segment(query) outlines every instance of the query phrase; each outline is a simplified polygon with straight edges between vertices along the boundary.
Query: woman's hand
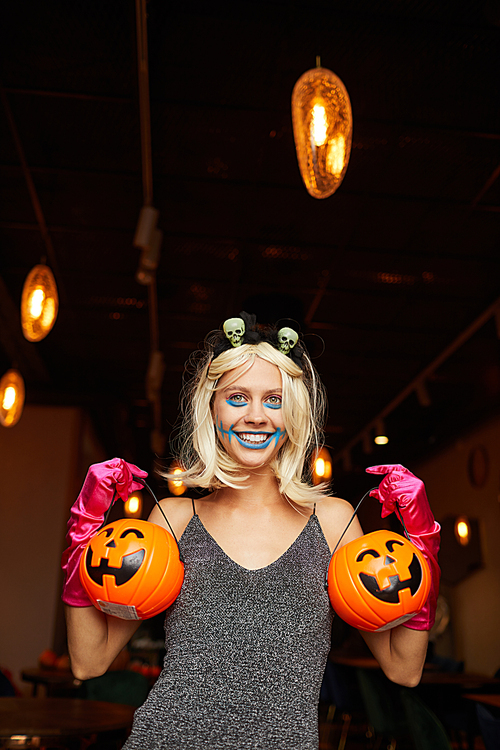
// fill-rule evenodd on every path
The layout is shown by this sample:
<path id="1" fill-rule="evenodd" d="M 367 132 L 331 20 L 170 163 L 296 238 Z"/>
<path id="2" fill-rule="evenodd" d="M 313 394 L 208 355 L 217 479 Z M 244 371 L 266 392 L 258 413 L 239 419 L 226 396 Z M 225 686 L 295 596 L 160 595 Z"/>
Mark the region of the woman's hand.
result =
<path id="1" fill-rule="evenodd" d="M 431 574 L 431 587 L 429 596 L 421 611 L 403 625 L 413 630 L 430 630 L 434 622 L 436 605 L 439 587 L 440 569 L 437 561 L 440 538 L 440 527 L 434 518 L 426 494 L 424 483 L 403 466 L 398 464 L 368 467 L 366 471 L 371 474 L 386 475 L 377 489 L 372 490 L 370 495 L 377 498 L 382 504 L 382 518 L 398 509 L 411 540 L 423 554 L 429 566 Z"/>
<path id="2" fill-rule="evenodd" d="M 91 606 L 91 602 L 85 592 L 79 578 L 79 561 L 85 545 L 101 525 L 109 508 L 112 504 L 115 492 L 125 501 L 134 490 L 142 488 L 142 484 L 133 480 L 134 475 L 143 478 L 147 478 L 147 473 L 120 458 L 115 458 L 109 461 L 92 465 L 89 469 L 80 493 L 71 510 L 67 535 L 68 547 L 62 555 L 62 567 L 66 574 L 62 598 L 66 604 L 76 607 L 84 607 Z"/>

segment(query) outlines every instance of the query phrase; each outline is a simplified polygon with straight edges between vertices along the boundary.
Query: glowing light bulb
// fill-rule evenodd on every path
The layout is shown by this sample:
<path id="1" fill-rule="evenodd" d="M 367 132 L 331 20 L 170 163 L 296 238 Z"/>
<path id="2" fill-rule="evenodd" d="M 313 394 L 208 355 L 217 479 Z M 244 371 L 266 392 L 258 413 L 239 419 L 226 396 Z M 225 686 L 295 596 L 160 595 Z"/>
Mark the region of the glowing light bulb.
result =
<path id="1" fill-rule="evenodd" d="M 324 106 L 320 104 L 315 104 L 312 109 L 311 128 L 311 134 L 316 147 L 323 146 L 327 140 L 328 123 L 326 117 L 326 111 Z"/>
<path id="2" fill-rule="evenodd" d="M 380 445 L 385 445 L 389 442 L 389 438 L 387 436 L 383 435 L 376 435 L 374 439 L 375 444 Z"/>
<path id="3" fill-rule="evenodd" d="M 172 480 L 173 483 L 175 487 L 181 487 L 183 484 L 184 483 L 180 480 Z M 177 468 L 173 471 L 173 475 L 182 473 L 181 470 L 182 469 Z"/>
<path id="4" fill-rule="evenodd" d="M 138 491 L 132 494 L 127 500 L 124 505 L 124 509 L 126 517 L 140 517 L 142 510 L 142 494 Z"/>
<path id="5" fill-rule="evenodd" d="M 14 386 L 9 386 L 5 389 L 2 404 L 2 408 L 9 411 L 14 404 L 16 399 L 16 390 Z"/>
<path id="6" fill-rule="evenodd" d="M 332 474 L 332 465 L 331 456 L 327 448 L 323 447 L 315 457 L 312 464 L 312 474 L 313 484 L 318 484 L 323 481 L 330 479 Z"/>
<path id="7" fill-rule="evenodd" d="M 468 546 L 470 539 L 470 525 L 468 519 L 464 516 L 457 518 L 455 525 L 455 533 L 457 538 L 459 542 L 462 546 Z"/>
<path id="8" fill-rule="evenodd" d="M 318 476 L 323 477 L 325 473 L 325 463 L 324 459 L 320 458 L 319 457 L 316 461 L 315 466 L 315 472 Z"/>
<path id="9" fill-rule="evenodd" d="M 41 264 L 36 266 L 29 272 L 24 284 L 21 305 L 21 316 L 23 333 L 26 339 L 34 342 L 42 340 L 51 330 L 57 317 L 58 309 L 58 294 L 54 277 L 50 269 L 45 265 Z"/>
<path id="10" fill-rule="evenodd" d="M 337 177 L 341 174 L 345 163 L 345 158 L 346 142 L 343 135 L 339 135 L 329 141 L 328 144 L 326 158 L 326 168 L 328 172 Z"/>
<path id="11" fill-rule="evenodd" d="M 0 424 L 6 427 L 12 427 L 18 422 L 22 414 L 24 405 L 25 393 L 24 381 L 20 373 L 13 369 L 6 372 L 0 380 Z"/>
<path id="12" fill-rule="evenodd" d="M 31 294 L 29 298 L 28 305 L 29 310 L 30 314 L 35 321 L 42 315 L 43 309 L 43 303 L 45 299 L 45 294 L 42 288 L 36 288 Z"/>
<path id="13" fill-rule="evenodd" d="M 168 486 L 171 493 L 176 496 L 182 495 L 186 490 L 186 486 L 181 479 L 168 479 Z M 170 468 L 170 474 L 177 475 L 182 474 L 184 470 L 175 462 Z"/>

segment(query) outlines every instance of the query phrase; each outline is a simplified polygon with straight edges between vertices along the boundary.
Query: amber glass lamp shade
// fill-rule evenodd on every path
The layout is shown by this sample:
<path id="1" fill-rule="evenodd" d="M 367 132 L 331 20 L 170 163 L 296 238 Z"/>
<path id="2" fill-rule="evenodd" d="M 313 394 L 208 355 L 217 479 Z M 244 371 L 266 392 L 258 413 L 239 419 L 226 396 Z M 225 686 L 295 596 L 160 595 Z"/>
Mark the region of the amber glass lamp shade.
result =
<path id="1" fill-rule="evenodd" d="M 352 137 L 352 114 L 349 96 L 343 83 L 333 72 L 325 68 L 317 67 L 306 72 L 298 80 L 294 87 L 292 95 L 292 111 L 293 129 L 299 168 L 306 188 L 310 195 L 319 199 L 327 198 L 335 192 L 343 180 L 349 161 Z"/>
<path id="2" fill-rule="evenodd" d="M 58 295 L 55 280 L 51 270 L 48 266 L 41 264 L 36 266 L 29 272 L 24 284 L 21 305 L 21 315 L 23 334 L 28 341 L 36 342 L 42 340 L 51 330 L 55 322 L 58 311 Z"/>
<path id="3" fill-rule="evenodd" d="M 25 388 L 23 379 L 20 373 L 16 369 L 11 369 L 4 374 L 0 381 L 0 424 L 6 427 L 13 427 L 19 420 L 23 411 L 25 396 Z"/>

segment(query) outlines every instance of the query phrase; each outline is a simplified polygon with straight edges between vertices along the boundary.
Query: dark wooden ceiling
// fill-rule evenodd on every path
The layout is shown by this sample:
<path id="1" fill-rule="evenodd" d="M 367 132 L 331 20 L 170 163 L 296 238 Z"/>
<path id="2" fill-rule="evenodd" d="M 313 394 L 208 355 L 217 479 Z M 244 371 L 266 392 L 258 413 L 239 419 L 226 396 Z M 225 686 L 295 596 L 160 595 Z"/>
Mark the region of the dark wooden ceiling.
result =
<path id="1" fill-rule="evenodd" d="M 289 316 L 299 320 L 308 341 L 315 360 L 329 392 L 328 444 L 336 455 L 499 296 L 500 184 L 500 3 L 496 0 L 377 0 L 213 3 L 149 1 L 148 16 L 154 196 L 164 236 L 158 282 L 161 346 L 168 364 L 162 391 L 166 434 L 175 420 L 184 361 L 206 334 L 242 309 L 257 313 L 262 322 Z M 89 410 L 108 452 L 151 464 L 150 435 L 152 420 L 144 385 L 149 345 L 147 289 L 134 281 L 139 254 L 131 243 L 142 202 L 141 161 L 134 8 L 133 0 L 23 0 L 3 8 L 1 37 L 2 81 L 7 107 L 0 108 L 0 176 L 1 372 L 16 364 L 25 376 L 28 403 L 78 404 Z M 497 330 L 492 317 L 426 381 L 432 404 L 424 408 L 412 393 L 385 419 L 391 443 L 368 457 L 357 443 L 349 452 L 355 469 L 379 460 L 412 460 L 499 407 L 500 392 Z M 292 85 L 320 54 L 322 64 L 339 74 L 350 94 L 354 118 L 353 148 L 347 174 L 338 192 L 323 202 L 310 197 L 303 186 L 296 161 L 290 115 Z M 55 329 L 38 345 L 22 341 L 17 311 L 25 276 L 46 252 L 7 117 L 10 108 L 53 245 L 61 305 Z"/>

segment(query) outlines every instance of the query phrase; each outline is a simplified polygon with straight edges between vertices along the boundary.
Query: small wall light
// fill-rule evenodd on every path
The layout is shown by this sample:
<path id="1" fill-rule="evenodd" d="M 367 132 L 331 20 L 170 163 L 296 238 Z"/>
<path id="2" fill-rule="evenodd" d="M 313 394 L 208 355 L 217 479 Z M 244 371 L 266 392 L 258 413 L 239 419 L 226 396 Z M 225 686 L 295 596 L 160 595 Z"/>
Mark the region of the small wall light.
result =
<path id="1" fill-rule="evenodd" d="M 320 61 L 318 56 L 317 67 L 304 73 L 295 84 L 292 95 L 292 111 L 293 129 L 299 168 L 306 188 L 310 195 L 319 199 L 327 198 L 334 193 L 341 183 L 347 169 L 350 154 L 352 135 L 352 114 L 349 96 L 343 83 L 333 72 L 320 66 Z"/>
<path id="2" fill-rule="evenodd" d="M 171 494 L 175 496 L 179 496 L 183 494 L 187 489 L 185 484 L 180 480 L 172 479 L 168 479 L 168 487 Z M 182 473 L 183 469 L 175 462 L 170 468 L 169 473 L 174 475 Z"/>
<path id="3" fill-rule="evenodd" d="M 27 340 L 33 342 L 39 341 L 46 337 L 54 325 L 57 317 L 59 303 L 56 283 L 50 268 L 42 263 L 32 268 L 25 281 L 22 294 L 21 309 L 21 317 L 23 333 Z"/>
<path id="4" fill-rule="evenodd" d="M 376 425 L 374 441 L 376 445 L 385 445 L 389 442 L 389 438 L 385 433 L 385 427 L 383 421 L 379 420 Z"/>
<path id="5" fill-rule="evenodd" d="M 456 519 L 454 529 L 456 538 L 459 543 L 463 546 L 467 546 L 470 542 L 471 530 L 470 524 L 468 518 L 465 516 L 461 516 Z"/>
<path id="6" fill-rule="evenodd" d="M 136 491 L 128 498 L 124 505 L 124 510 L 126 517 L 136 518 L 140 518 L 142 513 L 143 500 L 141 491 Z"/>
<path id="7" fill-rule="evenodd" d="M 0 424 L 6 427 L 13 427 L 19 420 L 23 411 L 25 396 L 25 388 L 23 379 L 20 373 L 16 369 L 11 369 L 4 374 L 0 381 Z"/>
<path id="8" fill-rule="evenodd" d="M 332 461 L 330 453 L 324 446 L 314 459 L 313 466 L 313 484 L 316 485 L 331 479 L 332 473 Z"/>

